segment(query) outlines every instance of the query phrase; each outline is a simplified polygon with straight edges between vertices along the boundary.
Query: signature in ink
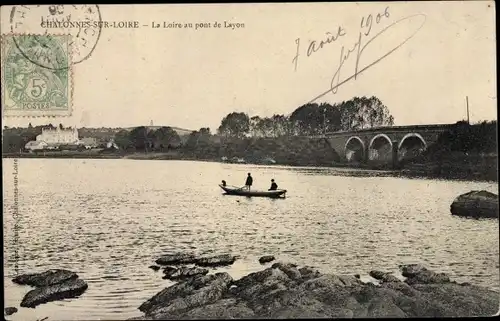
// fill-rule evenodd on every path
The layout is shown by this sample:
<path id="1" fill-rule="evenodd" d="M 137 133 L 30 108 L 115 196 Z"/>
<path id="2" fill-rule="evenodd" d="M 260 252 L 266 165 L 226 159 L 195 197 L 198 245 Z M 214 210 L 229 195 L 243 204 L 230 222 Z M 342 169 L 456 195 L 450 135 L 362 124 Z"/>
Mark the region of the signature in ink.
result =
<path id="1" fill-rule="evenodd" d="M 363 17 L 361 20 L 361 30 L 359 31 L 358 40 L 350 49 L 343 45 L 340 51 L 340 60 L 339 65 L 334 74 L 331 81 L 330 88 L 315 97 L 308 102 L 311 103 L 331 92 L 333 94 L 337 93 L 339 87 L 352 79 L 356 80 L 358 75 L 370 68 L 397 50 L 417 34 L 426 22 L 426 15 L 422 14 L 416 14 L 402 18 L 392 23 L 375 34 L 369 39 L 364 39 L 371 34 L 375 19 L 376 24 L 390 17 L 389 11 L 387 6 L 385 11 L 376 15 L 374 19 L 370 14 L 367 18 Z M 409 21 L 413 19 L 418 19 L 422 21 L 419 26 L 407 37 L 380 57 L 372 60 L 364 65 L 360 64 L 362 55 L 369 46 L 371 44 L 383 38 L 384 33 L 406 21 Z M 354 72 L 348 77 L 341 80 L 340 74 L 343 69 L 345 63 L 351 56 L 351 54 L 355 54 L 356 58 L 354 68 Z M 344 36 L 347 32 L 340 33 L 341 27 L 335 39 L 329 38 L 335 40 L 340 36 Z M 299 55 L 297 50 L 297 54 L 293 61 L 296 67 Z M 321 42 L 319 48 L 323 48 L 324 44 L 332 42 L 327 40 L 327 42 Z M 299 38 L 295 41 L 299 46 Z M 310 49 L 313 44 L 312 42 L 308 48 Z M 307 57 L 310 56 L 309 49 Z"/>

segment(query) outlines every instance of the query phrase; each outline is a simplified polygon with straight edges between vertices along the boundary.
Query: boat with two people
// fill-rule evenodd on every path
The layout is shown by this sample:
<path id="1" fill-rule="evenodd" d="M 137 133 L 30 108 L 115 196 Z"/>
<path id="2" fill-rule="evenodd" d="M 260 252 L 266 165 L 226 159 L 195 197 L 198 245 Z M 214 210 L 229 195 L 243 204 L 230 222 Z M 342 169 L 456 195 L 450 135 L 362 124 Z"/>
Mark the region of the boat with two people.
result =
<path id="1" fill-rule="evenodd" d="M 272 184 L 270 189 L 266 191 L 252 190 L 250 188 L 253 180 L 251 179 L 250 172 L 248 177 L 246 183 L 244 187 L 231 186 L 227 185 L 225 180 L 222 180 L 222 184 L 219 184 L 220 188 L 225 191 L 225 195 L 231 195 L 253 197 L 259 197 L 280 198 L 285 198 L 287 190 L 281 189 L 277 189 L 277 185 L 274 181 L 274 179 L 271 180 Z"/>

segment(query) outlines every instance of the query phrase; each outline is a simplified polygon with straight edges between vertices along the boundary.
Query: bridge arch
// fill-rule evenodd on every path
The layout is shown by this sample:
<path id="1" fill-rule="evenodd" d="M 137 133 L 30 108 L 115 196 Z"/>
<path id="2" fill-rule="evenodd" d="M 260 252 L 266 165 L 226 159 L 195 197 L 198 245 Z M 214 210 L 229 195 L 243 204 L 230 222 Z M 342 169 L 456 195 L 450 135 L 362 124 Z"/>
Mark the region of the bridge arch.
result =
<path id="1" fill-rule="evenodd" d="M 417 133 L 407 133 L 401 140 L 398 145 L 398 160 L 402 160 L 406 158 L 412 158 L 417 156 L 427 149 L 427 143 L 421 135 Z"/>
<path id="2" fill-rule="evenodd" d="M 385 134 L 381 133 L 374 136 L 370 141 L 369 145 L 369 149 L 372 149 L 373 144 L 375 141 L 376 140 L 380 138 L 385 138 L 389 143 L 391 147 L 391 149 L 393 144 L 391 139 Z"/>
<path id="3" fill-rule="evenodd" d="M 344 146 L 344 155 L 347 159 L 351 158 L 348 156 L 349 149 L 348 151 L 348 145 L 352 142 L 356 141 L 361 147 L 361 149 L 360 147 L 362 159 L 363 158 L 365 157 L 365 144 L 363 140 L 360 137 L 356 136 L 351 136 L 346 142 Z"/>
<path id="4" fill-rule="evenodd" d="M 403 137 L 399 143 L 398 147 L 398 151 L 402 147 L 405 140 L 411 137 L 415 137 L 419 139 L 423 144 L 425 149 L 427 148 L 427 143 L 423 137 L 420 134 L 416 133 L 408 133 Z"/>
<path id="5" fill-rule="evenodd" d="M 385 134 L 381 133 L 374 136 L 370 141 L 368 149 L 368 160 L 373 161 L 386 163 L 391 161 L 393 157 L 392 153 L 393 147 L 393 143 L 390 137 Z M 377 144 L 377 142 L 382 142 L 382 144 Z M 389 144 L 383 144 L 384 141 Z"/>

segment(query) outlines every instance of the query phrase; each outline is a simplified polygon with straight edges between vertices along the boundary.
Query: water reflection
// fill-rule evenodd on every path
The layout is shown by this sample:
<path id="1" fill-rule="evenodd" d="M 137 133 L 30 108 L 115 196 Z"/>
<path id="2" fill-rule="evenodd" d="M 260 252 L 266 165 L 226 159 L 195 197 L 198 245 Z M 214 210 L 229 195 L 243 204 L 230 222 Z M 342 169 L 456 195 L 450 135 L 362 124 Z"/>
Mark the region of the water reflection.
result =
<path id="1" fill-rule="evenodd" d="M 459 281 L 467 281 L 498 289 L 498 267 L 499 261 L 498 220 L 473 220 L 450 216 L 449 207 L 455 196 L 473 189 L 485 189 L 497 193 L 497 185 L 488 183 L 421 180 L 390 177 L 357 177 L 350 175 L 352 170 L 233 165 L 201 162 L 123 160 L 92 160 L 22 159 L 18 161 L 19 181 L 19 234 L 17 242 L 13 237 L 14 220 L 11 214 L 13 202 L 12 159 L 4 162 L 4 216 L 6 305 L 17 306 L 29 288 L 13 285 L 10 279 L 14 273 L 14 252 L 19 252 L 19 272 L 41 271 L 55 267 L 73 270 L 89 283 L 88 291 L 80 298 L 46 304 L 33 309 L 22 309 L 10 319 L 17 320 L 32 320 L 49 316 L 49 320 L 64 319 L 122 319 L 140 315 L 137 307 L 155 293 L 172 283 L 161 279 L 161 273 L 147 269 L 156 256 L 169 251 L 194 251 L 200 253 L 232 253 L 242 256 L 233 266 L 225 269 L 235 278 L 263 268 L 258 262 L 260 255 L 273 254 L 279 259 L 315 266 L 324 272 L 365 274 L 372 269 L 395 271 L 399 264 L 420 262 L 447 273 Z M 224 196 L 217 184 L 224 178 L 229 184 L 242 186 L 249 170 L 254 178 L 254 188 L 267 189 L 270 178 L 275 178 L 280 187 L 288 189 L 286 200 Z"/>

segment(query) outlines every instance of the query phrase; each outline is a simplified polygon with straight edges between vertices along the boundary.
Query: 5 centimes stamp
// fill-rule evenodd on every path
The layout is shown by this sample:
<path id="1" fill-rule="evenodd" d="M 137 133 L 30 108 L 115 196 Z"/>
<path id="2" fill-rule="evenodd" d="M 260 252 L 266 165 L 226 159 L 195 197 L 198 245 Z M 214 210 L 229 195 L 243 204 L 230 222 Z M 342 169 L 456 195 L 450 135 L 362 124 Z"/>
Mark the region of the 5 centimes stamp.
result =
<path id="1" fill-rule="evenodd" d="M 72 36 L 70 44 L 72 51 L 72 64 L 78 64 L 86 60 L 91 56 L 99 41 L 102 27 L 100 10 L 98 5 L 36 5 L 26 6 L 22 5 L 13 7 L 10 13 L 10 29 L 13 34 L 34 34 L 38 35 L 57 34 L 68 34 Z M 25 58 L 32 61 L 33 63 L 49 69 L 54 68 L 51 66 L 46 66 L 40 61 L 26 55 Z M 16 38 L 13 42 L 17 45 Z M 22 48 L 19 48 L 23 54 Z"/>
<path id="2" fill-rule="evenodd" d="M 72 97 L 73 89 L 71 61 L 70 35 L 2 35 L 2 56 L 1 60 L 2 78 L 2 108 L 3 116 L 12 117 L 29 116 L 27 117 L 66 116 L 72 115 Z M 39 61 L 38 65 L 32 61 Z"/>

